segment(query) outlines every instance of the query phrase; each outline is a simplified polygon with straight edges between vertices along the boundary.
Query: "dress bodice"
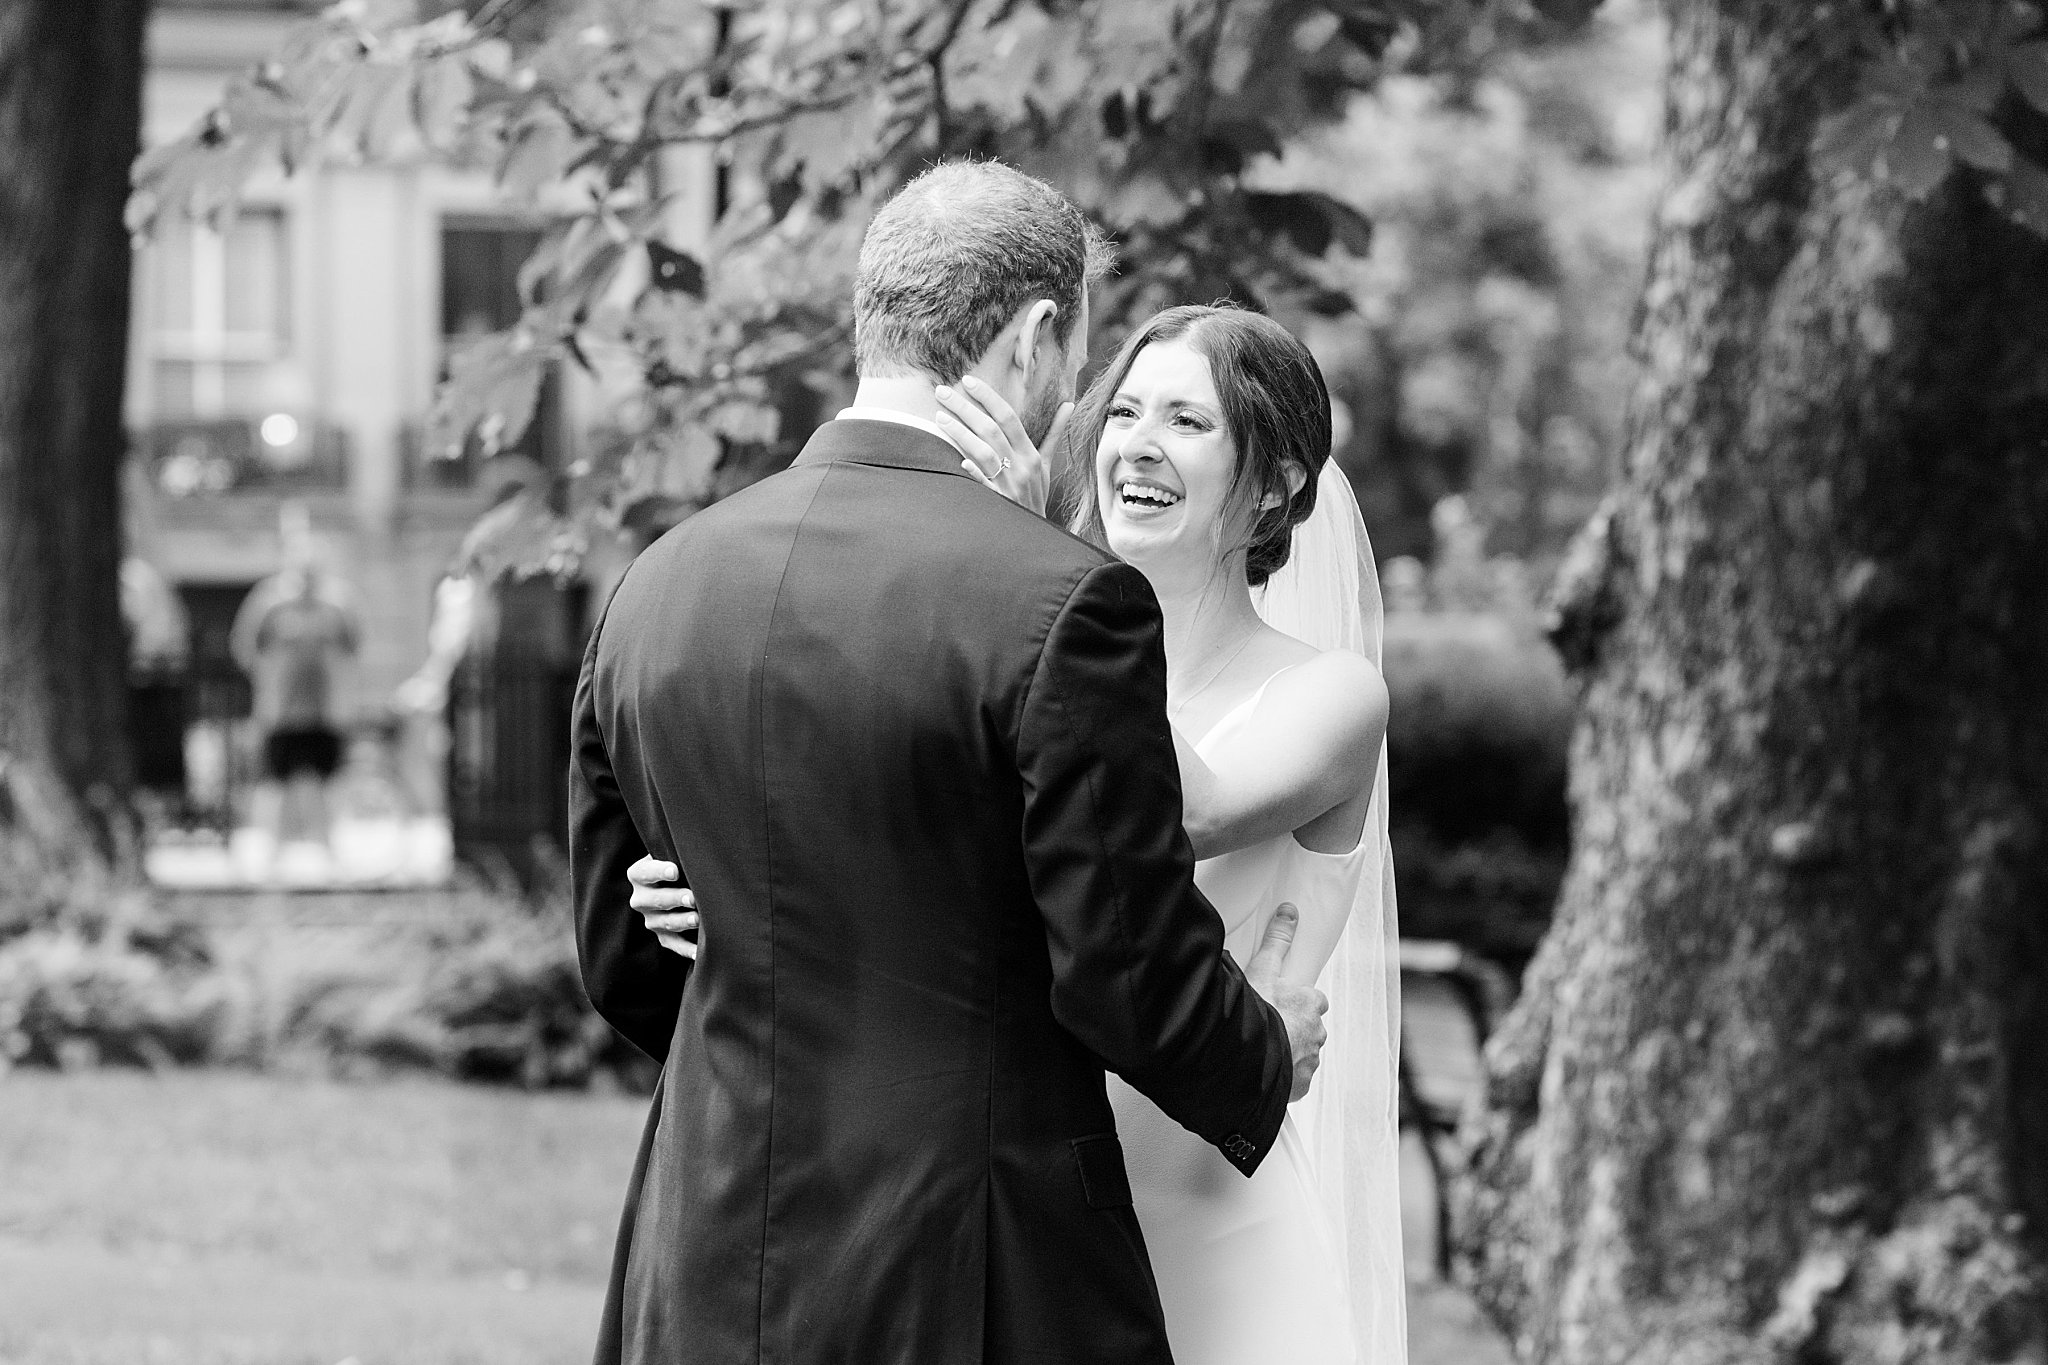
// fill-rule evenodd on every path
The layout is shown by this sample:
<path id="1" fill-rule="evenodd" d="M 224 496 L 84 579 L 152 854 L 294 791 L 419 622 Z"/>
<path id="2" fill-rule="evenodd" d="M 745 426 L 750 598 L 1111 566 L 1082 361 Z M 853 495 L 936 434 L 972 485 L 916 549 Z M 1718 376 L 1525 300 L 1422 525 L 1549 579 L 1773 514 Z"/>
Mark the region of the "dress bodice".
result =
<path id="1" fill-rule="evenodd" d="M 1195 881 L 1216 910 L 1226 929 L 1226 947 L 1241 966 L 1250 961 L 1275 908 L 1284 901 L 1297 905 L 1347 903 L 1355 873 L 1347 854 L 1324 854 L 1305 848 L 1287 831 L 1259 843 L 1196 863 Z M 1271 683 L 1288 669 L 1275 671 L 1256 691 L 1225 713 L 1192 747 L 1206 759 L 1223 738 L 1250 719 Z"/>
<path id="2" fill-rule="evenodd" d="M 1318 1186 L 1313 1151 L 1315 1094 L 1292 1106 L 1274 1148 L 1251 1180 L 1244 1179 L 1199 1138 L 1169 1120 L 1137 1092 L 1112 1076 L 1109 1087 L 1137 1209 L 1155 1271 L 1176 1361 L 1184 1365 L 1259 1365 L 1283 1359 L 1293 1365 L 1356 1365 L 1340 1240 L 1330 1203 Z M 1195 879 L 1226 926 L 1225 946 L 1242 966 L 1253 954 L 1276 906 L 1286 900 L 1299 906 L 1348 904 L 1358 876 L 1351 856 L 1316 854 L 1284 831 L 1271 839 L 1197 863 Z M 1263 685 L 1214 724 L 1192 747 L 1204 757 L 1254 713 L 1267 688 Z"/>

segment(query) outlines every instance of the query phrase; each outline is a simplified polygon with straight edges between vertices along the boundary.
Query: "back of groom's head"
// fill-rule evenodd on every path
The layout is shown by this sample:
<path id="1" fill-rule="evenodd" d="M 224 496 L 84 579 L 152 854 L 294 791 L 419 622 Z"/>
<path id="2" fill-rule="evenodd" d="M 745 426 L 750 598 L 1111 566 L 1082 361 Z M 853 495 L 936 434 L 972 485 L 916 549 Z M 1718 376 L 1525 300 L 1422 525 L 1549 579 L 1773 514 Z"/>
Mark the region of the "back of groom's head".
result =
<path id="1" fill-rule="evenodd" d="M 865 233 L 857 269 L 854 297 L 856 363 L 863 378 L 920 374 L 951 383 L 972 369 L 1019 310 L 1043 298 L 1054 301 L 1054 339 L 1067 346 L 1088 287 L 1108 272 L 1114 253 L 1103 237 L 1071 203 L 1046 184 L 1000 163 L 959 161 L 941 164 L 911 181 L 879 210 Z"/>

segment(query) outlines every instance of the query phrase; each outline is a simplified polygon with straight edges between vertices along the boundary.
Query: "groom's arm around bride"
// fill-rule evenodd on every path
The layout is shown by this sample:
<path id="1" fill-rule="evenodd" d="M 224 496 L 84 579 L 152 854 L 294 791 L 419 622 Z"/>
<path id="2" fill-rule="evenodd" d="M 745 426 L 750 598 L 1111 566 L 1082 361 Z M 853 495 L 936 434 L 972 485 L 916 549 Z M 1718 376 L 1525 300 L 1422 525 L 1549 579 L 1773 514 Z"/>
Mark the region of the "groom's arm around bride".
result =
<path id="1" fill-rule="evenodd" d="M 1249 1174 L 1274 1139 L 1288 1100 L 1305 1092 L 1323 1039 L 1321 994 L 1277 980 L 1278 958 L 1262 951 L 1256 985 L 1281 1018 L 1282 1029 L 1266 1029 L 1239 1001 L 1248 983 L 1222 948 L 1222 924 L 1191 887 L 1192 855 L 1180 823 L 1181 795 L 1177 761 L 1165 712 L 1165 666 L 1156 598 L 1140 573 L 1120 563 L 1097 568 L 1077 587 L 1046 641 L 1020 724 L 1018 762 L 1025 789 L 1024 852 L 1034 896 L 1045 919 L 1054 972 L 1052 997 L 1054 1016 L 1118 1074 Z M 1291 935 L 1292 913 L 1278 917 L 1280 935 Z"/>

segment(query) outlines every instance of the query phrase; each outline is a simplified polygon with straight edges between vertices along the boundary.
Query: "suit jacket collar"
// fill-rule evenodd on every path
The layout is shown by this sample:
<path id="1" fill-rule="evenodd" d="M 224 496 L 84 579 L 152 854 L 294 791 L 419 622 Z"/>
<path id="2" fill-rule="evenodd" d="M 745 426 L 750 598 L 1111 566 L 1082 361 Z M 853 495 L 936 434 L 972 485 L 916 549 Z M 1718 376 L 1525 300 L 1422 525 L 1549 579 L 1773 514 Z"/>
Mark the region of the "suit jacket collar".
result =
<path id="1" fill-rule="evenodd" d="M 798 466 L 837 461 L 965 476 L 960 452 L 939 437 L 902 423 L 856 419 L 832 420 L 818 428 L 794 462 Z"/>

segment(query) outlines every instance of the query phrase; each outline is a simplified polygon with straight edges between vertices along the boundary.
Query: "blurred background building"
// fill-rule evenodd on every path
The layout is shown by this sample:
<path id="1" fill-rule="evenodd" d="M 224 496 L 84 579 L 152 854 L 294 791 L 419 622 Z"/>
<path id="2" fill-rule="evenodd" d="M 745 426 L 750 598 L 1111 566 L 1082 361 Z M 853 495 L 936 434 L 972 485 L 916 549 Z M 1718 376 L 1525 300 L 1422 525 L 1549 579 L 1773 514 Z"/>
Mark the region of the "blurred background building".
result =
<path id="1" fill-rule="evenodd" d="M 229 829 L 244 820 L 253 770 L 249 681 L 229 653 L 230 628 L 251 587 L 280 566 L 279 515 L 288 502 L 307 509 L 328 569 L 353 586 L 363 631 L 349 698 L 353 802 L 431 820 L 442 805 L 419 755 L 404 753 L 405 726 L 391 699 L 425 659 L 436 586 L 456 560 L 464 535 L 511 482 L 543 480 L 568 468 L 599 401 L 585 376 L 556 372 L 542 386 L 535 422 L 516 444 L 486 460 L 474 441 L 457 452 L 426 449 L 424 421 L 453 346 L 519 319 L 518 273 L 545 225 L 533 212 L 507 209 L 485 170 L 456 169 L 422 156 L 392 164 L 311 167 L 292 177 L 259 175 L 238 211 L 216 226 L 172 218 L 137 253 L 129 373 L 131 551 L 173 586 L 188 618 L 185 799 L 168 803 L 174 823 Z M 535 831 L 555 829 L 560 781 L 536 769 L 535 735 L 550 733 L 564 671 L 580 651 L 581 595 L 540 586 L 520 590 L 516 611 L 478 611 L 475 650 L 496 666 L 458 668 L 451 679 L 455 777 L 449 810 L 465 843 L 498 846 L 517 864 Z M 144 112 L 144 145 L 167 143 L 207 116 L 229 78 L 264 61 L 319 0 L 160 0 L 151 26 Z"/>

